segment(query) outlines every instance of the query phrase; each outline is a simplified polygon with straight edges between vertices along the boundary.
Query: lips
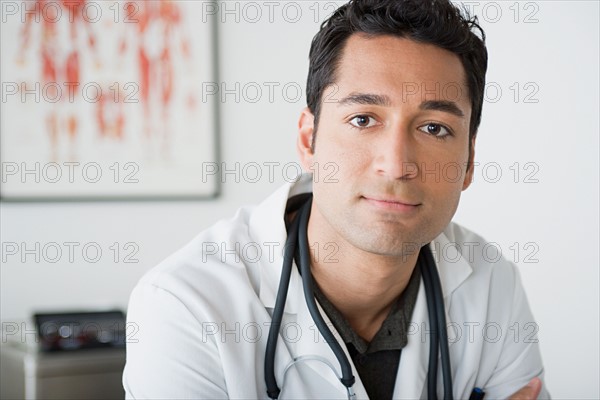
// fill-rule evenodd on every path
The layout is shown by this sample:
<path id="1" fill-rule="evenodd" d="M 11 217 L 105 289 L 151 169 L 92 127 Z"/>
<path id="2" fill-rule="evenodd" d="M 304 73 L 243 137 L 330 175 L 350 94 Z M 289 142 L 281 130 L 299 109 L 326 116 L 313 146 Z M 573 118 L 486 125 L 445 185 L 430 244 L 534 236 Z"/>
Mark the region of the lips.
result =
<path id="1" fill-rule="evenodd" d="M 361 196 L 365 199 L 369 201 L 379 202 L 384 203 L 388 203 L 394 205 L 394 204 L 408 206 L 413 206 L 415 207 L 420 205 L 420 203 L 403 200 L 399 199 L 383 197 L 384 196 Z"/>
<path id="2" fill-rule="evenodd" d="M 388 197 L 380 196 L 363 196 L 360 198 L 364 200 L 368 205 L 377 210 L 386 212 L 387 213 L 391 212 L 406 215 L 413 215 L 419 209 L 420 203 L 403 199 L 392 198 Z"/>

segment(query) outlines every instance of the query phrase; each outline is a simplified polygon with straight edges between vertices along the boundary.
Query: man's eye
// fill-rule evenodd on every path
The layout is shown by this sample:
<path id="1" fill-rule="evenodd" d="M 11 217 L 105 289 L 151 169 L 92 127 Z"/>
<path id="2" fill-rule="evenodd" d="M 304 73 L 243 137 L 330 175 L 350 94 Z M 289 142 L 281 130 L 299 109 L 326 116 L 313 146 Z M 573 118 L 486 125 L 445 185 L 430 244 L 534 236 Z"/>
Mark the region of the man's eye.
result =
<path id="1" fill-rule="evenodd" d="M 420 130 L 430 135 L 434 136 L 438 138 L 442 138 L 452 134 L 449 129 L 444 126 L 440 124 L 434 123 L 429 123 L 418 128 Z"/>
<path id="2" fill-rule="evenodd" d="M 357 116 L 356 116 L 350 120 L 350 124 L 358 128 L 368 128 L 374 126 L 376 122 L 375 119 L 369 116 L 365 115 L 359 115 Z"/>

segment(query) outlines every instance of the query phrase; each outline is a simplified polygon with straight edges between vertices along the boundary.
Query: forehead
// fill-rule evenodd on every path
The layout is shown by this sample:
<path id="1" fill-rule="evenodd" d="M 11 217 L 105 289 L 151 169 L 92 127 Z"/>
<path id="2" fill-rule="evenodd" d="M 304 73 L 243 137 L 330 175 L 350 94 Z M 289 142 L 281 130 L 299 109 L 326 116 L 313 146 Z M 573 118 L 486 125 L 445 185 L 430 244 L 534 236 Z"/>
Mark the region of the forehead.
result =
<path id="1" fill-rule="evenodd" d="M 386 35 L 372 37 L 359 33 L 350 36 L 345 44 L 336 73 L 336 90 L 342 93 L 360 92 L 371 93 L 384 93 L 395 101 L 399 99 L 405 102 L 411 100 L 440 99 L 454 101 L 470 107 L 465 71 L 458 56 L 446 50 L 431 44 L 420 43 L 410 39 Z"/>

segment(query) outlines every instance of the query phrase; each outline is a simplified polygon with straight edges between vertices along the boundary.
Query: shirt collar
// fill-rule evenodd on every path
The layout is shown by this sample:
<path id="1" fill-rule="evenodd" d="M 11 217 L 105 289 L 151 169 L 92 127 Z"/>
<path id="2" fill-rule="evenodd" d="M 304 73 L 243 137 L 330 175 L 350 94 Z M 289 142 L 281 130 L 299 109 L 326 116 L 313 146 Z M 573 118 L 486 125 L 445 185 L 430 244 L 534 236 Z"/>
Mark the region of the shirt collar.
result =
<path id="1" fill-rule="evenodd" d="M 373 338 L 370 343 L 366 341 L 356 333 L 350 324 L 334 305 L 330 302 L 322 292 L 316 283 L 314 285 L 315 296 L 341 336 L 345 343 L 351 343 L 360 354 L 367 354 L 379 351 L 392 350 L 399 350 L 406 346 L 408 339 L 408 330 L 410 323 L 413 310 L 416 302 L 420 284 L 420 272 L 419 268 L 415 268 L 405 289 L 401 295 L 397 298 L 388 315 Z"/>

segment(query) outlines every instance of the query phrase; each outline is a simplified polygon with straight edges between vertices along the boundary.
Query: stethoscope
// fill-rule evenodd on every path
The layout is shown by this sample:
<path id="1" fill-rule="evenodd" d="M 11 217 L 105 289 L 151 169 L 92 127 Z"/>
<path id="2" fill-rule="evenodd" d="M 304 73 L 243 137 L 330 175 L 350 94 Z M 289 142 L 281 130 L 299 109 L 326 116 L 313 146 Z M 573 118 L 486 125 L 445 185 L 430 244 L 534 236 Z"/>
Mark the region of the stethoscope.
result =
<path id="1" fill-rule="evenodd" d="M 353 388 L 355 378 L 352 373 L 351 365 L 342 348 L 328 327 L 319 311 L 315 301 L 310 270 L 310 258 L 307 231 L 308 222 L 312 200 L 312 193 L 306 202 L 302 205 L 290 226 L 285 246 L 284 257 L 280 281 L 267 342 L 264 369 L 268 397 L 277 400 L 281 391 L 276 382 L 274 367 L 275 353 L 278 335 L 282 321 L 283 313 L 288 291 L 294 257 L 301 273 L 304 295 L 308 309 L 319 331 L 325 340 L 329 344 L 341 367 L 342 375 L 338 377 L 347 390 L 349 400 L 356 398 Z M 421 248 L 417 264 L 421 271 L 426 295 L 431 332 L 427 384 L 429 399 L 437 399 L 436 393 L 438 362 L 438 349 L 441 353 L 441 358 L 443 375 L 444 395 L 445 400 L 452 399 L 452 389 L 451 372 L 443 297 L 440 280 L 435 262 L 427 244 Z M 293 363 L 306 360 L 307 356 L 296 358 Z M 333 369 L 327 360 L 320 359 L 325 363 Z M 289 369 L 291 365 L 287 365 L 285 372 Z"/>

